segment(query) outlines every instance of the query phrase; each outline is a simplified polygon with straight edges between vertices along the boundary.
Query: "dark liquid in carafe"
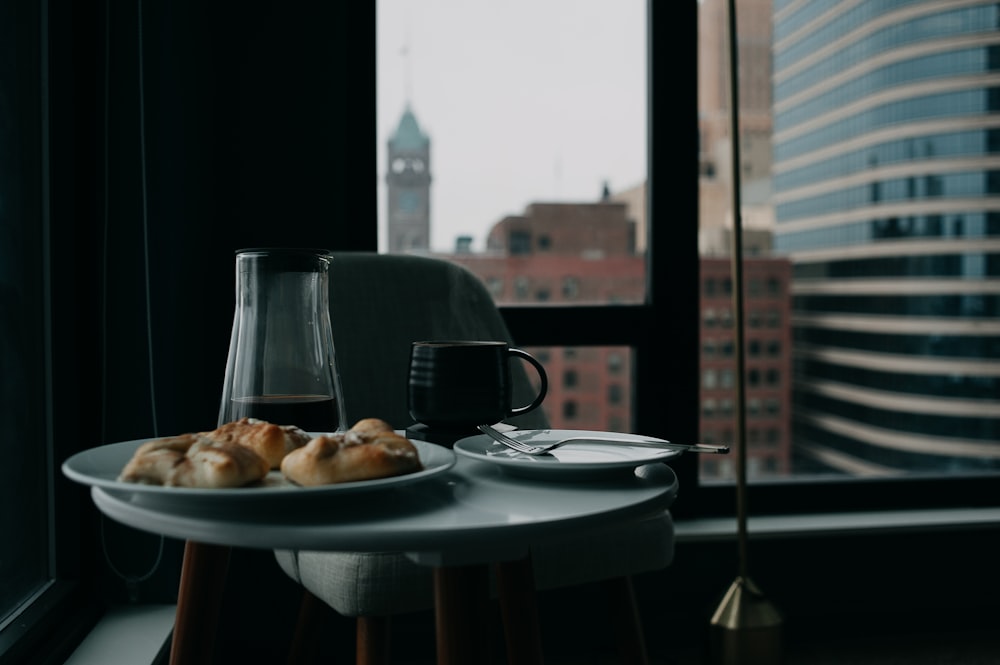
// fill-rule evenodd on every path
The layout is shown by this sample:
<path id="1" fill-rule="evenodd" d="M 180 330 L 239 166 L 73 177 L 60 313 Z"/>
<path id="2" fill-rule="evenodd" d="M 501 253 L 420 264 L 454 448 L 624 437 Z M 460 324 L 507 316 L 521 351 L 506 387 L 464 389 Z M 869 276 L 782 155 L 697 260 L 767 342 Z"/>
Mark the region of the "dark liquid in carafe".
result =
<path id="1" fill-rule="evenodd" d="M 233 399 L 233 419 L 245 417 L 255 418 L 279 425 L 293 425 L 310 432 L 329 432 L 336 431 L 340 424 L 337 403 L 335 397 L 322 395 L 267 395 Z"/>

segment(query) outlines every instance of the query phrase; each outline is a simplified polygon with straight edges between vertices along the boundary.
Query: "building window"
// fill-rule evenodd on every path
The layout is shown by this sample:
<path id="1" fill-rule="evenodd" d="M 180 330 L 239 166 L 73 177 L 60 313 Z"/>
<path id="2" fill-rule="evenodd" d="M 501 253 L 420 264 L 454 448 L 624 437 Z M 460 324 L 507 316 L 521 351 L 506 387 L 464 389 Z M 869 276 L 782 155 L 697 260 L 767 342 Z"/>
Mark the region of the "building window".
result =
<path id="1" fill-rule="evenodd" d="M 702 401 L 702 416 L 709 419 L 714 417 L 716 412 L 716 401 L 713 399 L 706 399 Z"/>
<path id="2" fill-rule="evenodd" d="M 566 388 L 575 388 L 578 384 L 578 375 L 575 369 L 568 369 L 563 372 L 563 386 Z"/>
<path id="3" fill-rule="evenodd" d="M 526 255 L 531 254 L 531 236 L 528 231 L 512 230 L 509 235 L 509 246 L 508 250 L 511 255 Z"/>
<path id="4" fill-rule="evenodd" d="M 719 400 L 719 415 L 722 417 L 729 417 L 733 416 L 734 412 L 734 404 L 733 400 L 728 398 L 723 399 Z"/>
<path id="5" fill-rule="evenodd" d="M 733 369 L 729 368 L 725 368 L 720 371 L 720 387 L 727 389 L 732 389 L 735 385 L 735 373 Z"/>
<path id="6" fill-rule="evenodd" d="M 524 300 L 528 299 L 529 289 L 529 281 L 527 277 L 519 276 L 514 278 L 514 284 L 515 298 L 518 300 Z"/>
<path id="7" fill-rule="evenodd" d="M 612 383 L 608 385 L 608 402 L 612 405 L 618 405 L 622 403 L 624 393 L 621 384 Z"/>
<path id="8" fill-rule="evenodd" d="M 492 297 L 497 298 L 502 297 L 504 284 L 502 278 L 490 277 L 486 279 L 487 287 Z"/>
<path id="9" fill-rule="evenodd" d="M 563 298 L 570 300 L 575 299 L 579 293 L 579 279 L 573 276 L 563 277 L 562 288 Z"/>
<path id="10" fill-rule="evenodd" d="M 576 401 L 568 400 L 562 403 L 562 415 L 565 420 L 574 420 L 577 416 L 578 407 Z"/>
<path id="11" fill-rule="evenodd" d="M 702 371 L 702 388 L 706 390 L 710 390 L 717 387 L 718 379 L 718 374 L 716 369 L 709 368 Z"/>

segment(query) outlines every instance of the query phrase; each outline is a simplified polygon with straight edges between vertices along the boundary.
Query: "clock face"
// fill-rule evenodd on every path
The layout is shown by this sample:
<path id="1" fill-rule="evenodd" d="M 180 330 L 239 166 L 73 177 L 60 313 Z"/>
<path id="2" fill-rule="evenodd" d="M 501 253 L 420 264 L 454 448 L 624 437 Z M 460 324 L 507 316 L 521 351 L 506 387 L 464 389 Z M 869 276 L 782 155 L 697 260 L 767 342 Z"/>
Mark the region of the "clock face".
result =
<path id="1" fill-rule="evenodd" d="M 417 173 L 423 173 L 426 168 L 425 162 L 420 158 L 411 158 L 397 157 L 391 161 L 390 167 L 393 173 L 399 174 L 405 171 L 411 171 Z"/>

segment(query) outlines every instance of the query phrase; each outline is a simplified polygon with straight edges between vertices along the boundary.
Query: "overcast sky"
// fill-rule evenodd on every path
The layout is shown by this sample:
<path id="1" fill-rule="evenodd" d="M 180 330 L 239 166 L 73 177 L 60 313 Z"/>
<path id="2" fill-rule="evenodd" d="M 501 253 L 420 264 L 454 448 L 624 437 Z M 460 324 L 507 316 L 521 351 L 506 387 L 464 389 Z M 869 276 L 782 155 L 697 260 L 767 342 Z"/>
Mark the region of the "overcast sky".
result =
<path id="1" fill-rule="evenodd" d="M 432 250 L 451 251 L 458 235 L 472 235 L 474 249 L 482 250 L 487 230 L 507 214 L 521 214 L 527 204 L 537 201 L 595 201 L 605 180 L 615 192 L 641 183 L 646 173 L 645 0 L 378 0 L 378 141 L 380 238 L 384 243 L 386 144 L 408 102 L 431 143 L 431 204 Z"/>

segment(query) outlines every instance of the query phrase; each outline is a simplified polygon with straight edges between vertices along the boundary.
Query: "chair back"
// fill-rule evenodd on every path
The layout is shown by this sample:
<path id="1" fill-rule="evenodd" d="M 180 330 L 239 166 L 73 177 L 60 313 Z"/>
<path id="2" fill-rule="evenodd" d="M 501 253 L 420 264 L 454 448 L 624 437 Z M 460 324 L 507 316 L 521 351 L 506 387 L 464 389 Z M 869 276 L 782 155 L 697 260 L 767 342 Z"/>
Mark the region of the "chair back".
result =
<path id="1" fill-rule="evenodd" d="M 422 340 L 501 340 L 513 344 L 510 334 L 490 294 L 483 283 L 464 267 L 439 259 L 424 256 L 346 252 L 334 252 L 330 270 L 330 312 L 337 364 L 340 374 L 348 426 L 365 417 L 379 417 L 401 430 L 414 423 L 408 412 L 408 368 L 411 342 Z M 515 405 L 527 404 L 535 393 L 524 367 L 517 361 L 511 363 Z M 548 426 L 544 403 L 541 408 L 506 421 L 524 428 L 543 428 Z"/>

